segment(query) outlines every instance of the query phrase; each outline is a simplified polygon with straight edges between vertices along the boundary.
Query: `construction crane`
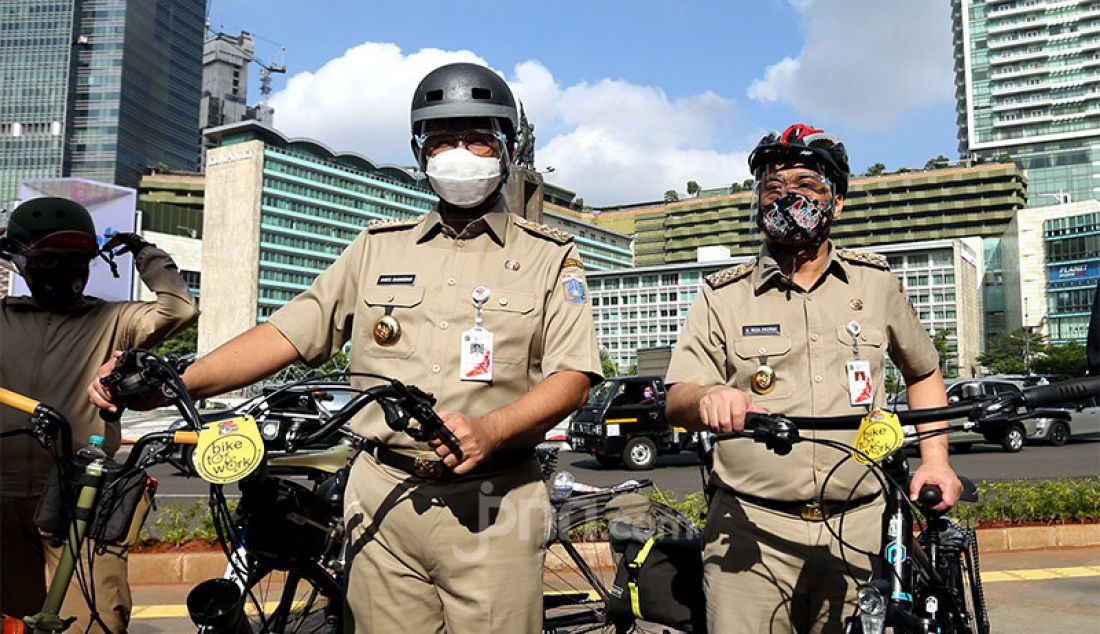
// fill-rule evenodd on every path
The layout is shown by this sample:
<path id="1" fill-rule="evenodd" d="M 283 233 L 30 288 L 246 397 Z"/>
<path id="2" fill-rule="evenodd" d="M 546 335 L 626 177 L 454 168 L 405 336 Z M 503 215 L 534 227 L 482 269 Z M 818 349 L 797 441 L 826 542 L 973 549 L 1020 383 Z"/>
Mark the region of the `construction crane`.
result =
<path id="1" fill-rule="evenodd" d="M 272 89 L 272 73 L 278 73 L 285 74 L 287 69 L 283 61 L 283 57 L 286 50 L 284 46 L 279 46 L 278 52 L 272 56 L 271 61 L 265 62 L 256 57 L 251 60 L 261 68 L 260 75 L 260 82 L 261 104 L 266 104 Z"/>

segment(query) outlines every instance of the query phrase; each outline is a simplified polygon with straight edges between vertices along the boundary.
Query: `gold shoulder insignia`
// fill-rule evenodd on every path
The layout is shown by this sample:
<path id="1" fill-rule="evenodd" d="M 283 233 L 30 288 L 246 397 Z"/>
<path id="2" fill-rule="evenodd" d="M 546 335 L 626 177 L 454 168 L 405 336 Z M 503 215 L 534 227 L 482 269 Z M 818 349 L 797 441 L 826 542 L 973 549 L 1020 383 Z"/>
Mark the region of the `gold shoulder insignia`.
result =
<path id="1" fill-rule="evenodd" d="M 750 273 L 755 268 L 756 262 L 756 258 L 747 262 L 724 269 L 706 276 L 705 280 L 713 289 L 717 289 L 744 277 Z"/>
<path id="2" fill-rule="evenodd" d="M 420 219 L 398 219 L 386 220 L 374 219 L 369 222 L 367 229 L 369 233 L 399 229 L 404 229 L 416 226 L 420 223 Z"/>
<path id="3" fill-rule="evenodd" d="M 889 270 L 889 265 L 886 257 L 880 254 L 869 252 L 844 249 L 837 249 L 837 256 L 848 261 L 873 267 L 885 270 Z"/>
<path id="4" fill-rule="evenodd" d="M 564 231 L 542 224 L 538 224 L 518 216 L 514 219 L 515 224 L 531 233 L 550 240 L 560 244 L 567 244 L 573 240 L 572 235 Z"/>

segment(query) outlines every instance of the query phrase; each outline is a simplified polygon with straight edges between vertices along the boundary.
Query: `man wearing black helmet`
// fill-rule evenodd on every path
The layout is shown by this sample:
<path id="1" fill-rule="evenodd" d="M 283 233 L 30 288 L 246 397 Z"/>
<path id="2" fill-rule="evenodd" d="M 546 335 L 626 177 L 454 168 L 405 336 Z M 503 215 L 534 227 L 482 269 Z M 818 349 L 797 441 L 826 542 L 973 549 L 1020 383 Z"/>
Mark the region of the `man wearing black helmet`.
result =
<path id="1" fill-rule="evenodd" d="M 86 445 L 90 434 L 104 435 L 109 456 L 118 449 L 122 434 L 118 422 L 104 424 L 86 398 L 84 388 L 115 349 L 155 345 L 194 320 L 198 313 L 187 286 L 168 255 L 134 234 L 115 234 L 103 249 L 131 252 L 142 280 L 157 296 L 156 302 L 108 302 L 83 294 L 89 275 L 89 264 L 100 252 L 93 220 L 84 206 L 65 198 L 43 197 L 24 202 L 12 212 L 0 244 L 0 256 L 12 263 L 26 282 L 32 295 L 0 299 L 0 386 L 34 397 L 59 409 L 72 424 L 74 449 Z M 49 455 L 27 435 L 0 439 L 0 561 L 5 569 L 0 577 L 0 612 L 21 616 L 39 612 L 46 595 L 45 577 L 27 574 L 57 560 L 60 548 L 44 546 L 31 517 L 53 465 Z M 126 560 L 117 549 L 108 548 L 93 564 L 96 608 L 103 625 L 113 632 L 126 631 L 132 602 L 126 580 Z M 74 580 L 61 609 L 62 616 L 77 615 L 74 631 L 85 631 L 92 616 Z M 26 415 L 0 407 L 0 430 L 6 431 L 26 426 Z"/>
<path id="2" fill-rule="evenodd" d="M 372 444 L 354 463 L 345 494 L 345 522 L 348 532 L 348 604 L 355 629 L 374 632 L 538 632 L 541 626 L 543 549 L 548 530 L 547 497 L 532 450 L 547 429 L 584 402 L 589 386 L 600 379 L 600 364 L 582 264 L 570 236 L 510 214 L 501 192 L 515 146 L 517 110 L 509 87 L 493 70 L 473 64 L 450 64 L 427 74 L 414 93 L 411 112 L 413 154 L 441 200 L 435 210 L 417 219 L 369 226 L 307 290 L 258 326 L 190 366 L 184 378 L 193 394 L 204 397 L 248 384 L 300 359 L 317 366 L 351 341 L 351 370 L 392 376 L 436 394 L 441 418 L 461 442 L 458 453 L 435 439 L 423 444 L 390 429 L 379 410 L 369 407 L 352 424 Z M 110 393 L 94 383 L 89 392 L 94 402 L 110 408 Z M 369 379 L 352 378 L 358 388 L 374 384 Z"/>
<path id="3" fill-rule="evenodd" d="M 688 315 L 669 366 L 669 417 L 692 429 L 720 432 L 743 429 L 746 411 L 779 411 L 792 416 L 825 416 L 861 413 L 885 404 L 884 357 L 887 353 L 905 378 L 911 408 L 933 407 L 947 403 L 937 353 L 882 255 L 836 248 L 829 240 L 830 225 L 841 214 L 850 176 L 844 144 L 821 130 L 798 124 L 764 138 L 748 159 L 757 185 L 756 218 L 765 240 L 757 259 L 711 275 Z M 861 467 L 834 450 L 811 443 L 797 443 L 788 456 L 776 456 L 761 444 L 731 440 L 716 447 L 712 483 L 716 488 L 708 519 L 705 570 L 709 629 L 715 632 L 838 632 L 854 604 L 856 586 L 852 579 L 871 568 L 866 552 L 878 553 L 882 506 L 880 487 Z M 912 478 L 911 496 L 927 483 L 941 486 L 945 508 L 956 503 L 962 487 L 948 463 L 946 438 L 942 435 L 920 441 L 922 464 Z M 814 432 L 816 436 L 852 443 L 855 432 Z M 842 513 L 844 548 L 834 537 Z"/>

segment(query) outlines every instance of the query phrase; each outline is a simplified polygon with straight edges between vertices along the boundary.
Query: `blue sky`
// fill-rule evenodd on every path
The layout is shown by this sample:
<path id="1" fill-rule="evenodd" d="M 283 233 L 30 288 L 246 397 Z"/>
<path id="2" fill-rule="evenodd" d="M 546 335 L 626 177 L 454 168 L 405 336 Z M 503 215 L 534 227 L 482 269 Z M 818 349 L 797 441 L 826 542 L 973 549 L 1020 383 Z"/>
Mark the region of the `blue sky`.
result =
<path id="1" fill-rule="evenodd" d="M 535 128 L 537 166 L 556 168 L 549 180 L 577 191 L 590 204 L 604 205 L 656 199 L 668 188 L 683 191 L 689 178 L 708 188 L 747 178 L 746 154 L 764 132 L 801 120 L 825 128 L 844 139 L 857 172 L 878 161 L 890 167 L 919 167 L 936 154 L 956 155 L 949 7 L 946 0 L 719 0 L 693 2 L 636 0 L 536 1 L 344 0 L 211 0 L 211 26 L 232 34 L 244 29 L 257 35 L 259 56 L 270 57 L 283 44 L 288 74 L 275 78 L 275 126 L 288 134 L 317 138 L 337 150 L 355 150 L 381 162 L 409 163 L 406 116 L 413 86 L 431 68 L 452 61 L 483 61 L 504 75 L 524 102 Z M 249 99 L 259 98 L 255 71 Z"/>

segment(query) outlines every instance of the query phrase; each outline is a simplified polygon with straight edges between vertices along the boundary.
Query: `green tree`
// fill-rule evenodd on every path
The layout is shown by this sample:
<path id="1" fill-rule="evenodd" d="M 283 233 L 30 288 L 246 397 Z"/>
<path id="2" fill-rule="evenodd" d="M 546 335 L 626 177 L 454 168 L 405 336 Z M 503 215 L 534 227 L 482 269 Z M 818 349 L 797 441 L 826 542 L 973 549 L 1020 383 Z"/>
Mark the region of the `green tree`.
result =
<path id="1" fill-rule="evenodd" d="M 979 363 L 996 373 L 1018 374 L 1027 372 L 1031 366 L 1031 362 L 1044 355 L 1047 347 L 1042 334 L 1020 328 L 1015 330 L 999 334 L 990 341 L 985 352 L 978 357 Z"/>
<path id="2" fill-rule="evenodd" d="M 730 193 L 736 193 L 744 191 L 742 184 L 738 183 L 733 183 L 730 187 Z"/>
<path id="3" fill-rule="evenodd" d="M 698 195 L 701 189 L 697 181 L 689 180 L 686 186 L 687 193 L 690 195 Z"/>
<path id="4" fill-rule="evenodd" d="M 941 169 L 947 167 L 950 163 L 950 159 L 942 154 L 934 158 L 927 161 L 925 165 L 924 169 Z"/>
<path id="5" fill-rule="evenodd" d="M 883 163 L 879 162 L 868 167 L 865 173 L 866 176 L 878 176 L 883 174 L 887 168 Z"/>
<path id="6" fill-rule="evenodd" d="M 1032 361 L 1032 371 L 1041 374 L 1064 374 L 1073 377 L 1085 376 L 1087 367 L 1086 358 L 1086 348 L 1080 342 L 1072 341 L 1062 345 L 1047 345 L 1044 350 L 1043 355 Z"/>
<path id="7" fill-rule="evenodd" d="M 999 163 L 1005 163 L 1014 162 L 1010 154 L 1006 152 L 1001 152 L 993 157 L 993 161 Z"/>
<path id="8" fill-rule="evenodd" d="M 753 189 L 754 183 L 754 178 L 748 178 L 743 181 L 741 185 L 743 190 L 748 191 Z"/>
<path id="9" fill-rule="evenodd" d="M 664 194 L 664 202 L 674 202 L 679 200 L 678 193 L 674 190 L 667 190 Z"/>
<path id="10" fill-rule="evenodd" d="M 180 357 L 193 353 L 197 351 L 197 322 L 152 349 L 153 352 L 160 355 L 169 354 L 173 354 Z"/>
<path id="11" fill-rule="evenodd" d="M 638 376 L 638 368 L 637 363 L 631 363 L 628 367 L 625 376 Z"/>
<path id="12" fill-rule="evenodd" d="M 602 369 L 604 376 L 607 378 L 618 376 L 618 367 L 614 360 L 611 359 L 609 352 L 605 349 L 601 348 L 599 352 Z"/>
<path id="13" fill-rule="evenodd" d="M 937 332 L 931 337 L 940 359 L 940 368 L 942 373 L 945 378 L 954 378 L 958 377 L 957 355 L 957 348 L 955 344 L 951 342 L 949 338 L 955 333 L 951 330 L 945 329 Z"/>
<path id="14" fill-rule="evenodd" d="M 579 197 L 574 200 L 573 207 L 579 210 L 583 210 L 585 205 L 584 197 Z"/>

